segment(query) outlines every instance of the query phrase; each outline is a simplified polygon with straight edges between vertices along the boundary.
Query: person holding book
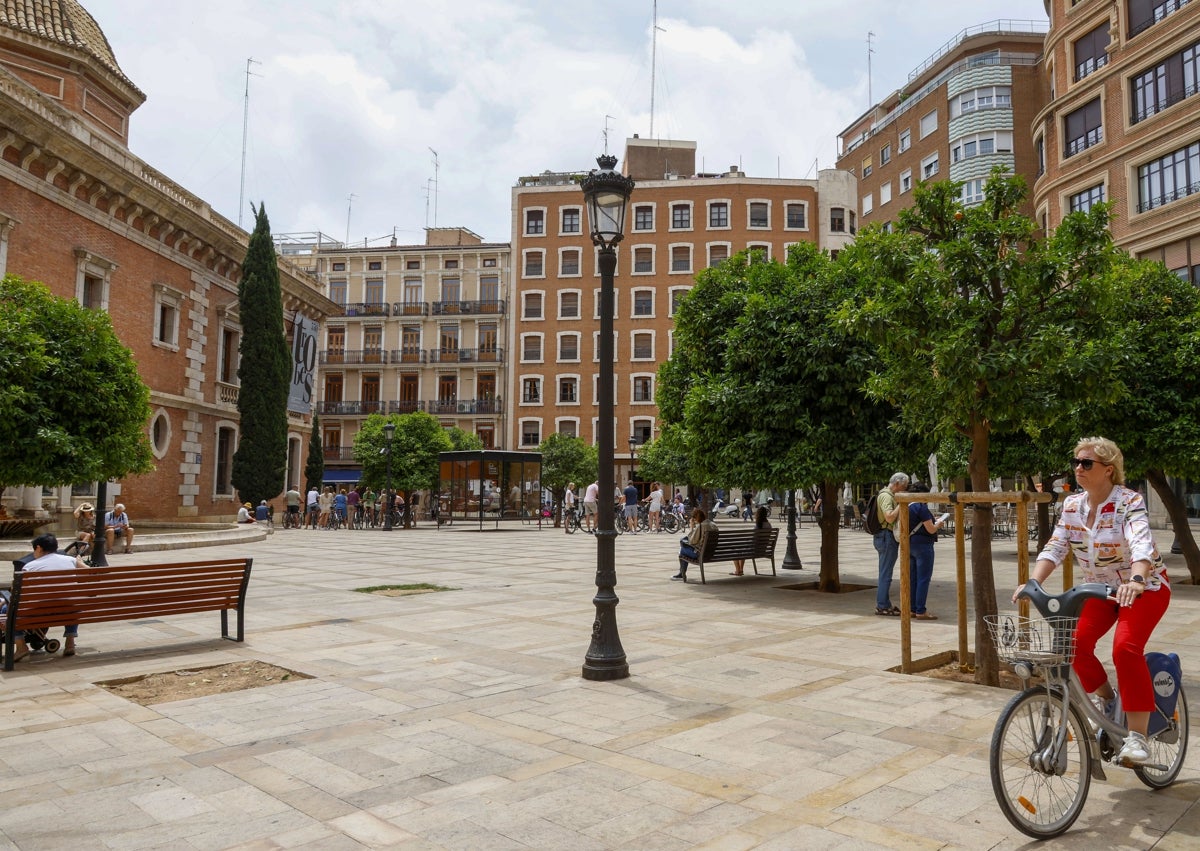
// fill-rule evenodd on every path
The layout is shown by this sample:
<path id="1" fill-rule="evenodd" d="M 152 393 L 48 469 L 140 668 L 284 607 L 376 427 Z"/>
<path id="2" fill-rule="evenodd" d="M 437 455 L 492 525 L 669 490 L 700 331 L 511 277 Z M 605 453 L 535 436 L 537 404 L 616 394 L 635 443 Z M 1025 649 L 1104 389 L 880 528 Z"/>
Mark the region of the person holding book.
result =
<path id="1" fill-rule="evenodd" d="M 909 519 L 910 609 L 915 620 L 936 620 L 937 616 L 927 611 L 927 601 L 934 565 L 934 547 L 938 533 L 948 516 L 944 514 L 935 520 L 927 504 L 922 502 L 913 502 L 908 505 Z M 928 493 L 930 487 L 918 481 L 909 486 L 909 492 Z"/>

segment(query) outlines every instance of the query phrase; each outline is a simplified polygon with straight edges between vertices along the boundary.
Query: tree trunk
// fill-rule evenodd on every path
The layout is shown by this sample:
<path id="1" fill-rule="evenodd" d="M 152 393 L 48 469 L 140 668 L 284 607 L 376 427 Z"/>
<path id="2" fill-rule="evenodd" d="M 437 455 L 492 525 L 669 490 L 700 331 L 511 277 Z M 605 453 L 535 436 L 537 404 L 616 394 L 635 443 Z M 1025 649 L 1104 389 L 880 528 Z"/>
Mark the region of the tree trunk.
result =
<path id="1" fill-rule="evenodd" d="M 982 685 L 999 686 L 999 660 L 984 618 L 997 614 L 997 605 L 992 556 L 992 506 L 987 503 L 976 503 L 972 512 L 971 557 L 975 626 L 975 682 Z M 988 455 L 990 438 L 988 423 L 974 419 L 972 423 L 972 446 L 968 463 L 972 491 L 987 492 L 990 486 L 989 478 Z"/>
<path id="2" fill-rule="evenodd" d="M 840 524 L 839 509 L 837 504 L 838 482 L 827 479 L 823 484 L 822 509 L 818 522 L 821 530 L 820 571 L 818 590 L 824 592 L 839 593 L 841 589 L 838 561 L 839 557 L 839 544 Z"/>
<path id="3" fill-rule="evenodd" d="M 1200 584 L 1200 550 L 1191 531 L 1186 506 L 1170 486 L 1163 470 L 1159 469 L 1146 470 L 1146 478 L 1163 502 L 1169 516 L 1177 542 L 1185 558 L 1186 564 L 1193 584 Z"/>

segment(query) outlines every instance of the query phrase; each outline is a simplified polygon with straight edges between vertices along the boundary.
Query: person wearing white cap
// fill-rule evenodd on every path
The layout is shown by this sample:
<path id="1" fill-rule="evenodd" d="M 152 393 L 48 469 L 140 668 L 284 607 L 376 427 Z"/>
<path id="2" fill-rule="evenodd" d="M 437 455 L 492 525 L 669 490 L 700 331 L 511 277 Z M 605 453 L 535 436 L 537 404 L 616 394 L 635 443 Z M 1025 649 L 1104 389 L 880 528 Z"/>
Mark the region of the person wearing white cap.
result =
<path id="1" fill-rule="evenodd" d="M 130 525 L 128 516 L 125 512 L 125 504 L 117 503 L 112 511 L 105 513 L 105 536 L 108 553 L 114 552 L 114 539 L 117 534 L 124 538 L 124 552 L 128 555 L 132 550 L 132 542 L 134 534 L 134 528 Z"/>

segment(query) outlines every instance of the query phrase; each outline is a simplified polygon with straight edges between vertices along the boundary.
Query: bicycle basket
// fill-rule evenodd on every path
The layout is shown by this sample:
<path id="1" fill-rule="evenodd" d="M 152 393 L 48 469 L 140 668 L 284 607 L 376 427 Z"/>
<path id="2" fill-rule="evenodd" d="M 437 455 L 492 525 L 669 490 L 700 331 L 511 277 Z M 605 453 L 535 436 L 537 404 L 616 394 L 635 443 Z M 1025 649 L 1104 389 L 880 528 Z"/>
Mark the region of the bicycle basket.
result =
<path id="1" fill-rule="evenodd" d="M 1075 653 L 1075 631 L 1078 617 L 1035 618 L 1006 614 L 985 617 L 985 622 L 993 639 L 999 658 L 1006 662 L 1013 663 L 1022 661 L 1044 666 L 1072 663 Z"/>

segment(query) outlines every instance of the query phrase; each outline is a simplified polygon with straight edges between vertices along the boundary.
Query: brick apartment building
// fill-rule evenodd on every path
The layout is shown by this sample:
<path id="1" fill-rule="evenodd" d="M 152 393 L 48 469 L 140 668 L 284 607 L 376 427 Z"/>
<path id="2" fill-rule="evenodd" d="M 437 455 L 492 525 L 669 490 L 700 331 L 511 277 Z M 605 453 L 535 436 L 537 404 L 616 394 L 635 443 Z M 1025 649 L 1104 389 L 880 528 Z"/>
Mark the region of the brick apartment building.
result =
<path id="1" fill-rule="evenodd" d="M 278 235 L 279 251 L 315 275 L 337 307 L 325 326 L 319 352 L 320 377 L 318 399 L 327 482 L 357 482 L 362 468 L 354 463 L 352 443 L 366 416 L 421 411 L 435 415 L 445 427 L 456 426 L 481 437 L 486 448 L 503 448 L 505 425 L 502 391 L 506 378 L 510 257 L 509 243 L 488 243 L 466 228 L 427 228 L 425 244 L 355 247 L 306 235 Z"/>
<path id="2" fill-rule="evenodd" d="M 622 171 L 637 180 L 627 213 L 625 238 L 618 248 L 615 309 L 615 405 L 617 458 L 629 459 L 639 446 L 659 433 L 655 389 L 658 366 L 672 354 L 674 312 L 699 271 L 746 249 L 757 249 L 770 258 L 784 259 L 788 245 L 805 240 L 836 251 L 852 237 L 856 185 L 852 175 L 830 169 L 821 171 L 816 180 L 751 178 L 734 167 L 720 174 L 696 174 L 696 143 L 635 138 L 627 139 Z M 521 449 L 535 448 L 549 433 L 560 432 L 596 442 L 597 394 L 599 274 L 579 182 L 584 173 L 546 173 L 520 179 L 513 190 L 514 316 L 510 346 L 513 356 L 509 387 L 511 446 Z"/>
<path id="3" fill-rule="evenodd" d="M 237 509 L 229 471 L 238 436 L 238 282 L 249 236 L 189 192 L 143 162 L 128 149 L 129 118 L 146 98 L 122 72 L 99 26 L 83 8 L 70 0 L 18 0 L 0 5 L 0 271 L 45 283 L 55 294 L 110 313 L 119 339 L 134 352 L 141 376 L 151 389 L 152 418 L 146 425 L 158 469 L 109 487 L 110 502 L 123 500 L 134 519 L 229 519 Z M 8 489 L 4 496 L 7 507 L 36 512 L 46 508 L 66 514 L 79 502 L 95 499 L 96 483 L 80 483 L 73 487 Z M 281 270 L 286 325 L 290 330 L 297 315 L 319 323 L 332 306 L 317 289 L 316 282 L 284 264 Z M 293 415 L 290 420 L 289 479 L 298 482 L 307 446 L 308 417 Z"/>
<path id="4" fill-rule="evenodd" d="M 1200 285 L 1200 97 L 1200 4 L 1168 0 L 1047 0 L 1050 28 L 1046 41 L 1043 72 L 1048 83 L 1048 98 L 1030 128 L 1044 165 L 1033 189 L 1039 219 L 1052 227 L 1068 213 L 1107 199 L 1115 204 L 1112 232 L 1116 243 L 1138 257 L 1159 260 L 1178 274 Z"/>
<path id="5" fill-rule="evenodd" d="M 963 182 L 963 200 L 969 204 L 983 200 L 983 184 L 996 165 L 1026 176 L 1032 186 L 1038 160 L 1029 128 L 1045 101 L 1045 85 L 1039 66 L 1047 25 L 1043 22 L 1005 20 L 965 29 L 909 73 L 908 82 L 868 110 L 840 134 L 837 166 L 858 176 L 857 213 L 861 224 L 893 223 L 899 210 L 912 205 L 912 189 L 918 181 L 951 179 Z M 1025 211 L 1033 215 L 1032 200 Z"/>

